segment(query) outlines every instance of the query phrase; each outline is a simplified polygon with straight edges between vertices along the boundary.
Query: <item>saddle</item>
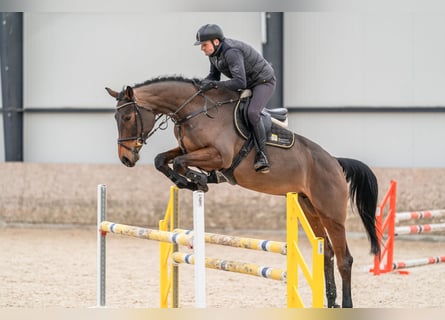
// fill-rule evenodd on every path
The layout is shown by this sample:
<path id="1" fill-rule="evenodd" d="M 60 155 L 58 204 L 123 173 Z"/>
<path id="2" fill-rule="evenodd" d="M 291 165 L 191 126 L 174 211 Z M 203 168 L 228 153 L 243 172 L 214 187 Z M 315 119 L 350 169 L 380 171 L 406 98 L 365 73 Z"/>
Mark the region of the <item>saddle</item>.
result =
<path id="1" fill-rule="evenodd" d="M 254 142 L 247 116 L 247 107 L 252 95 L 251 90 L 244 90 L 241 94 L 240 98 L 234 109 L 234 124 L 240 136 L 244 138 L 246 141 L 238 153 L 234 158 L 230 167 L 226 169 L 218 170 L 214 171 L 210 174 L 211 178 L 219 183 L 224 182 L 228 182 L 233 185 L 237 184 L 236 180 L 234 176 L 234 171 L 240 163 L 254 147 Z M 284 148 L 288 149 L 292 147 L 295 141 L 295 134 L 287 128 L 287 108 L 276 108 L 274 109 L 264 109 L 261 114 L 262 120 L 265 126 L 267 139 L 266 144 L 276 147 Z"/>
<path id="2" fill-rule="evenodd" d="M 288 112 L 286 108 L 275 108 L 273 109 L 263 109 L 261 116 L 266 132 L 267 139 L 266 144 L 277 147 L 286 148 L 291 148 L 294 143 L 294 133 L 287 128 L 288 120 Z M 247 89 L 242 92 L 239 101 L 234 110 L 234 124 L 239 134 L 246 140 L 250 138 L 251 133 L 250 125 L 247 116 L 247 109 L 252 94 L 251 90 Z"/>

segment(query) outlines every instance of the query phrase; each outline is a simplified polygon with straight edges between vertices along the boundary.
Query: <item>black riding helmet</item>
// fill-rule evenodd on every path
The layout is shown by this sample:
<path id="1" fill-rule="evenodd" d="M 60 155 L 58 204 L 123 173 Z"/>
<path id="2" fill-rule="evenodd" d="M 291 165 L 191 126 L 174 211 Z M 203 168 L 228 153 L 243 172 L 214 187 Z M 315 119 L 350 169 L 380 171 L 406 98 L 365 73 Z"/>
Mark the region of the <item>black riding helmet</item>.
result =
<path id="1" fill-rule="evenodd" d="M 221 41 L 225 40 L 224 39 L 224 35 L 222 30 L 218 25 L 214 24 L 206 24 L 199 28 L 199 29 L 196 34 L 196 41 L 193 45 L 199 45 L 208 40 L 218 39 Z"/>

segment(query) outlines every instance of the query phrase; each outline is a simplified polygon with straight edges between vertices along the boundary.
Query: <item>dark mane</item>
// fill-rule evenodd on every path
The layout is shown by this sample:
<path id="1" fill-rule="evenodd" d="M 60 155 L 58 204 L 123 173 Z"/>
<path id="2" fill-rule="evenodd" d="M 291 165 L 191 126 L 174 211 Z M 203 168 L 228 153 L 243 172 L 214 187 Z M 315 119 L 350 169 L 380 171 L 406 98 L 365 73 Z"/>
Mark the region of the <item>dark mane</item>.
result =
<path id="1" fill-rule="evenodd" d="M 172 76 L 161 76 L 154 78 L 153 78 L 142 83 L 136 84 L 132 88 L 137 88 L 155 83 L 162 82 L 171 81 L 175 81 L 189 83 L 196 85 L 199 83 L 200 79 L 194 78 L 186 78 L 182 76 L 174 75 Z"/>

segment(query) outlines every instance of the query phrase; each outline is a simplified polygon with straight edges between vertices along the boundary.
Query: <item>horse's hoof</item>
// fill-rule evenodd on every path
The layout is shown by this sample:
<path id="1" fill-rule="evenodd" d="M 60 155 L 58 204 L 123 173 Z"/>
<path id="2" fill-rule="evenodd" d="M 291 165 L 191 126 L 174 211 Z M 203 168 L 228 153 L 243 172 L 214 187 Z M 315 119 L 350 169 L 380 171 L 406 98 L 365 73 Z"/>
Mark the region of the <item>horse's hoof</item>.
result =
<path id="1" fill-rule="evenodd" d="M 207 183 L 207 176 L 198 172 L 190 171 L 186 173 L 186 177 L 195 183 L 199 185 L 206 185 Z"/>
<path id="2" fill-rule="evenodd" d="M 181 189 L 185 189 L 193 191 L 201 190 L 200 189 L 197 184 L 193 183 L 190 183 L 190 182 L 185 185 L 176 185 Z"/>
<path id="3" fill-rule="evenodd" d="M 341 306 L 335 302 L 328 302 L 327 308 L 341 308 Z"/>
<path id="4" fill-rule="evenodd" d="M 186 178 L 180 177 L 173 177 L 172 176 L 171 181 L 174 182 L 177 187 L 181 189 L 188 188 L 189 183 Z"/>
<path id="5" fill-rule="evenodd" d="M 198 190 L 200 190 L 204 192 L 207 192 L 209 189 L 207 184 L 203 185 L 198 185 Z"/>

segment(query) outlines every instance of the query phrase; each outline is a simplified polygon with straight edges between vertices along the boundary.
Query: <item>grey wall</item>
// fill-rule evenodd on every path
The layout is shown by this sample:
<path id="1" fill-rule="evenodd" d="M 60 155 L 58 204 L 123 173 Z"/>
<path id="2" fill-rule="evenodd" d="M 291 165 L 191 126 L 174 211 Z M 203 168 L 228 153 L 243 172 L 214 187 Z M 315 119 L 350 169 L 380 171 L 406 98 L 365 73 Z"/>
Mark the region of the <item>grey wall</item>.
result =
<path id="1" fill-rule="evenodd" d="M 376 107 L 424 107 L 445 106 L 445 42 L 438 39 L 445 39 L 445 15 L 441 13 L 422 12 L 388 13 L 285 13 L 285 104 L 289 107 L 349 107 L 353 106 Z M 359 158 L 375 166 L 406 167 L 445 167 L 445 113 L 331 113 L 295 113 L 290 121 L 295 130 L 319 143 L 335 155 Z"/>
<path id="2" fill-rule="evenodd" d="M 260 51 L 261 43 L 259 13 L 211 13 L 166 13 L 158 12 L 154 14 L 114 13 L 40 13 L 32 12 L 24 15 L 25 62 L 24 99 L 25 108 L 61 108 L 65 107 L 96 108 L 111 108 L 116 103 L 104 90 L 105 85 L 118 90 L 125 85 L 132 85 L 157 76 L 178 74 L 190 77 L 204 77 L 209 71 L 208 60 L 197 47 L 193 46 L 196 31 L 203 24 L 211 22 L 220 24 L 227 35 L 246 39 Z M 27 162 L 72 162 L 111 163 L 118 162 L 116 143 L 117 131 L 112 113 L 85 114 L 77 113 L 25 113 L 24 156 Z M 156 135 L 143 150 L 141 162 L 151 162 L 155 154 L 174 146 L 174 140 L 170 130 Z M 3 153 L 3 138 L 0 146 Z"/>
<path id="3" fill-rule="evenodd" d="M 24 15 L 25 108 L 58 108 L 62 107 L 101 108 L 112 108 L 116 102 L 103 90 L 105 86 L 117 89 L 161 75 L 181 74 L 188 77 L 205 76 L 209 68 L 207 59 L 193 43 L 196 30 L 203 24 L 211 22 L 220 24 L 227 35 L 247 41 L 261 50 L 261 21 L 259 12 L 246 12 L 190 13 L 186 12 L 126 13 L 48 13 L 32 12 Z M 286 12 L 284 18 L 285 24 L 284 99 L 286 107 L 389 106 L 411 107 L 420 106 L 445 106 L 445 42 L 440 40 L 445 38 L 445 13 L 420 12 L 386 13 Z M 445 149 L 441 137 L 445 136 L 444 113 L 292 113 L 290 121 L 291 128 L 317 142 L 335 155 L 359 158 L 374 166 L 445 167 Z M 82 114 L 25 113 L 24 122 L 24 157 L 26 162 L 72 162 L 117 163 L 116 130 L 112 113 Z M 170 131 L 155 134 L 143 150 L 142 162 L 151 163 L 155 154 L 175 145 Z M 0 157 L 4 159 L 2 129 L 0 135 Z"/>

